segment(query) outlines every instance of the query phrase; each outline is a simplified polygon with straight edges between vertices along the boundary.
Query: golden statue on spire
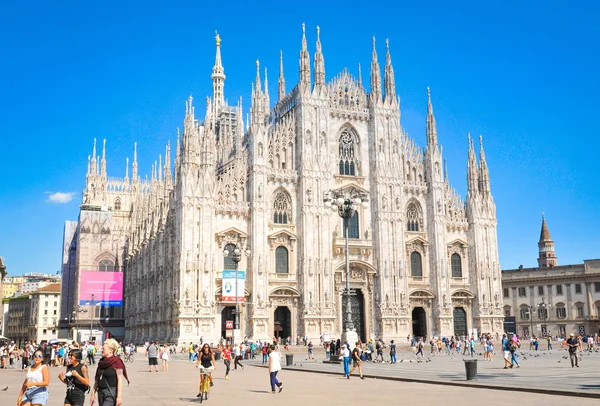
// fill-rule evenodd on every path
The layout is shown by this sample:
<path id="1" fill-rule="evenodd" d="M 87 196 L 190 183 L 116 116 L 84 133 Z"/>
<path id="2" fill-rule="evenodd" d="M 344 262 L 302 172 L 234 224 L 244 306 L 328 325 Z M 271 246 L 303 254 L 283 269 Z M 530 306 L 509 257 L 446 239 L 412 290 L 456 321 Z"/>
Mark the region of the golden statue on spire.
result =
<path id="1" fill-rule="evenodd" d="M 217 31 L 215 31 L 216 37 L 215 35 L 216 45 L 218 47 L 220 47 L 221 40 L 220 36 Z"/>

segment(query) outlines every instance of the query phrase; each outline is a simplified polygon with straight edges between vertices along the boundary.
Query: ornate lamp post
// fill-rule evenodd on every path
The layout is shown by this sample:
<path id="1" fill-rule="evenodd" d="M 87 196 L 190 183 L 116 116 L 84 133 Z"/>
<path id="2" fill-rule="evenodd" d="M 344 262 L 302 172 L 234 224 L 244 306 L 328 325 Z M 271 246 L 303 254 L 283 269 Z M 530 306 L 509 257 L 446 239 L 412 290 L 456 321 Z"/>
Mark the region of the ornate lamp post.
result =
<path id="1" fill-rule="evenodd" d="M 544 325 L 545 335 L 548 335 L 547 324 L 547 323 L 549 316 L 549 310 L 551 306 L 550 304 L 545 303 L 545 299 L 546 298 L 542 297 L 542 301 L 538 304 L 538 308 L 543 309 L 543 313 Z"/>
<path id="2" fill-rule="evenodd" d="M 326 192 L 324 199 L 324 203 L 326 207 L 336 211 L 343 220 L 343 224 L 345 240 L 346 283 L 346 286 L 343 292 L 343 296 L 345 300 L 346 308 L 346 316 L 343 328 L 342 338 L 350 344 L 356 342 L 358 338 L 352 319 L 352 312 L 350 300 L 350 279 L 348 230 L 350 220 L 354 215 L 359 206 L 368 207 L 368 199 L 367 195 L 354 189 L 353 191 L 343 192 L 332 191 Z"/>
<path id="3" fill-rule="evenodd" d="M 234 333 L 232 337 L 232 347 L 235 343 L 235 330 L 239 330 L 239 311 L 238 288 L 238 269 L 239 263 L 242 258 L 242 250 L 239 245 L 236 244 L 233 250 L 232 255 L 232 259 L 235 264 L 235 318 Z M 251 252 L 249 247 L 247 246 L 243 253 L 247 256 L 250 256 Z M 223 252 L 224 257 L 229 257 L 230 252 L 225 248 Z"/>

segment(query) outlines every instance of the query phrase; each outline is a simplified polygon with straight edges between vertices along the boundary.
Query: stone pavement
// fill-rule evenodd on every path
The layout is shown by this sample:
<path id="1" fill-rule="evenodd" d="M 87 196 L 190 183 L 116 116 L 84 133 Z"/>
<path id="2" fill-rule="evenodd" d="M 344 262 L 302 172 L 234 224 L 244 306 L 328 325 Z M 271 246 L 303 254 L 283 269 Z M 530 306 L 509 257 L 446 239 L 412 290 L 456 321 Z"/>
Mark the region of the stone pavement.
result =
<path id="1" fill-rule="evenodd" d="M 529 404 L 561 405 L 574 399 L 566 397 L 470 388 L 456 385 L 444 386 L 370 378 L 363 381 L 354 377 L 348 380 L 341 376 L 339 364 L 331 367 L 339 372 L 335 375 L 309 373 L 284 369 L 278 376 L 285 386 L 281 394 L 271 395 L 268 374 L 265 368 L 250 365 L 251 361 L 245 361 L 245 370 L 232 371 L 230 380 L 223 380 L 224 366 L 220 361 L 215 376 L 215 385 L 207 401 L 208 405 L 304 405 L 308 404 L 351 405 L 362 403 L 388 405 L 405 404 L 409 405 L 428 404 L 493 405 L 505 405 L 507 401 Z M 187 362 L 184 355 L 177 354 L 171 362 L 169 372 L 148 373 L 147 362 L 140 353 L 133 364 L 126 364 L 132 383 L 123 393 L 124 406 L 169 405 L 188 405 L 197 402 L 198 371 Z M 0 370 L 0 405 L 15 405 L 19 389 L 25 374 L 14 370 Z M 372 374 L 380 368 L 396 368 L 402 375 L 420 372 L 424 377 L 431 373 L 424 369 L 438 366 L 445 372 L 453 362 L 460 367 L 462 363 L 458 359 L 441 361 L 436 360 L 429 363 L 411 365 L 408 361 L 405 369 L 404 364 L 390 365 L 372 365 L 366 366 Z M 56 377 L 62 368 L 51 368 L 50 400 L 47 406 L 63 406 L 65 387 Z M 532 362 L 520 370 L 507 371 L 516 378 L 535 375 L 531 370 Z M 586 370 L 574 371 L 559 364 L 559 371 L 568 373 L 567 379 L 571 380 L 573 371 L 593 375 L 590 366 L 585 359 Z M 324 364 L 297 359 L 297 368 L 320 367 Z M 597 399 L 576 399 L 578 406 L 597 405 Z M 457 367 L 447 380 L 462 378 Z M 525 378 L 526 382 L 534 382 L 537 378 Z M 298 352 L 294 357 L 301 357 Z M 1 391 L 7 386 L 7 391 Z"/>

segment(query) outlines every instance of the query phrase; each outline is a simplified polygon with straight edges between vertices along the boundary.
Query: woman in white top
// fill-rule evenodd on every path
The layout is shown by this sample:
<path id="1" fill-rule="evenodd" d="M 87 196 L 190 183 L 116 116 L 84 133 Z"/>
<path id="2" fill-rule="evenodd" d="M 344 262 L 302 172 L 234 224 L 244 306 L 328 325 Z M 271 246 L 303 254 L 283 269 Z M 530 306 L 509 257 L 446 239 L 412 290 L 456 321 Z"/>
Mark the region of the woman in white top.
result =
<path id="1" fill-rule="evenodd" d="M 276 346 L 272 344 L 270 345 L 269 360 L 269 367 L 270 381 L 273 395 L 276 393 L 276 387 L 279 388 L 278 392 L 281 392 L 283 388 L 282 383 L 277 380 L 277 373 L 282 369 L 281 364 L 281 356 L 279 352 L 275 350 Z"/>
<path id="2" fill-rule="evenodd" d="M 347 344 L 343 344 L 342 347 L 342 353 L 344 365 L 344 376 L 348 378 L 349 380 L 350 366 L 350 351 Z"/>
<path id="3" fill-rule="evenodd" d="M 161 358 L 162 362 L 162 369 L 164 372 L 168 371 L 168 363 L 170 359 L 169 349 L 168 348 L 166 344 L 163 347 L 160 358 Z"/>
<path id="4" fill-rule="evenodd" d="M 45 406 L 48 399 L 48 388 L 50 381 L 50 375 L 48 369 L 43 363 L 44 355 L 41 350 L 36 350 L 33 355 L 33 366 L 29 367 L 27 373 L 25 380 L 20 391 L 17 403 L 18 406 Z"/>

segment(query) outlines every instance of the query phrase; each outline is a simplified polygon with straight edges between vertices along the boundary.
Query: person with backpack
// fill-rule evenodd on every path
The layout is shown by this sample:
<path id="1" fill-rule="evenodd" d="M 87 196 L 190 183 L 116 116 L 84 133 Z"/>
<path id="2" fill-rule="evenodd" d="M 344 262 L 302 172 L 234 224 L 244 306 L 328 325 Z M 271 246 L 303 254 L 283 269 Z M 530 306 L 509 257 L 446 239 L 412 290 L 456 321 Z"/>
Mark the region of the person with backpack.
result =
<path id="1" fill-rule="evenodd" d="M 267 345 L 268 344 L 264 343 L 261 350 L 262 356 L 262 363 L 263 365 L 267 363 L 268 361 L 268 354 Z"/>
<path id="2" fill-rule="evenodd" d="M 65 383 L 67 387 L 66 395 L 64 401 L 64 405 L 79 406 L 83 406 L 85 401 L 85 394 L 89 389 L 90 381 L 88 375 L 88 367 L 82 364 L 83 355 L 80 350 L 73 350 L 68 353 L 69 362 L 66 369 L 66 373 L 62 371 L 58 376 L 61 382 Z"/>
<path id="3" fill-rule="evenodd" d="M 396 362 L 396 345 L 394 342 L 394 340 L 391 340 L 390 345 L 390 354 L 391 364 L 395 364 Z"/>
<path id="4" fill-rule="evenodd" d="M 419 338 L 419 340 L 417 344 L 417 351 L 415 355 L 417 358 L 420 353 L 422 357 L 424 357 L 423 348 L 424 348 L 423 339 L 421 338 Z"/>
<path id="5" fill-rule="evenodd" d="M 95 345 L 91 343 L 89 343 L 87 347 L 87 358 L 89 362 L 90 365 L 95 365 L 95 351 L 96 353 Z"/>

